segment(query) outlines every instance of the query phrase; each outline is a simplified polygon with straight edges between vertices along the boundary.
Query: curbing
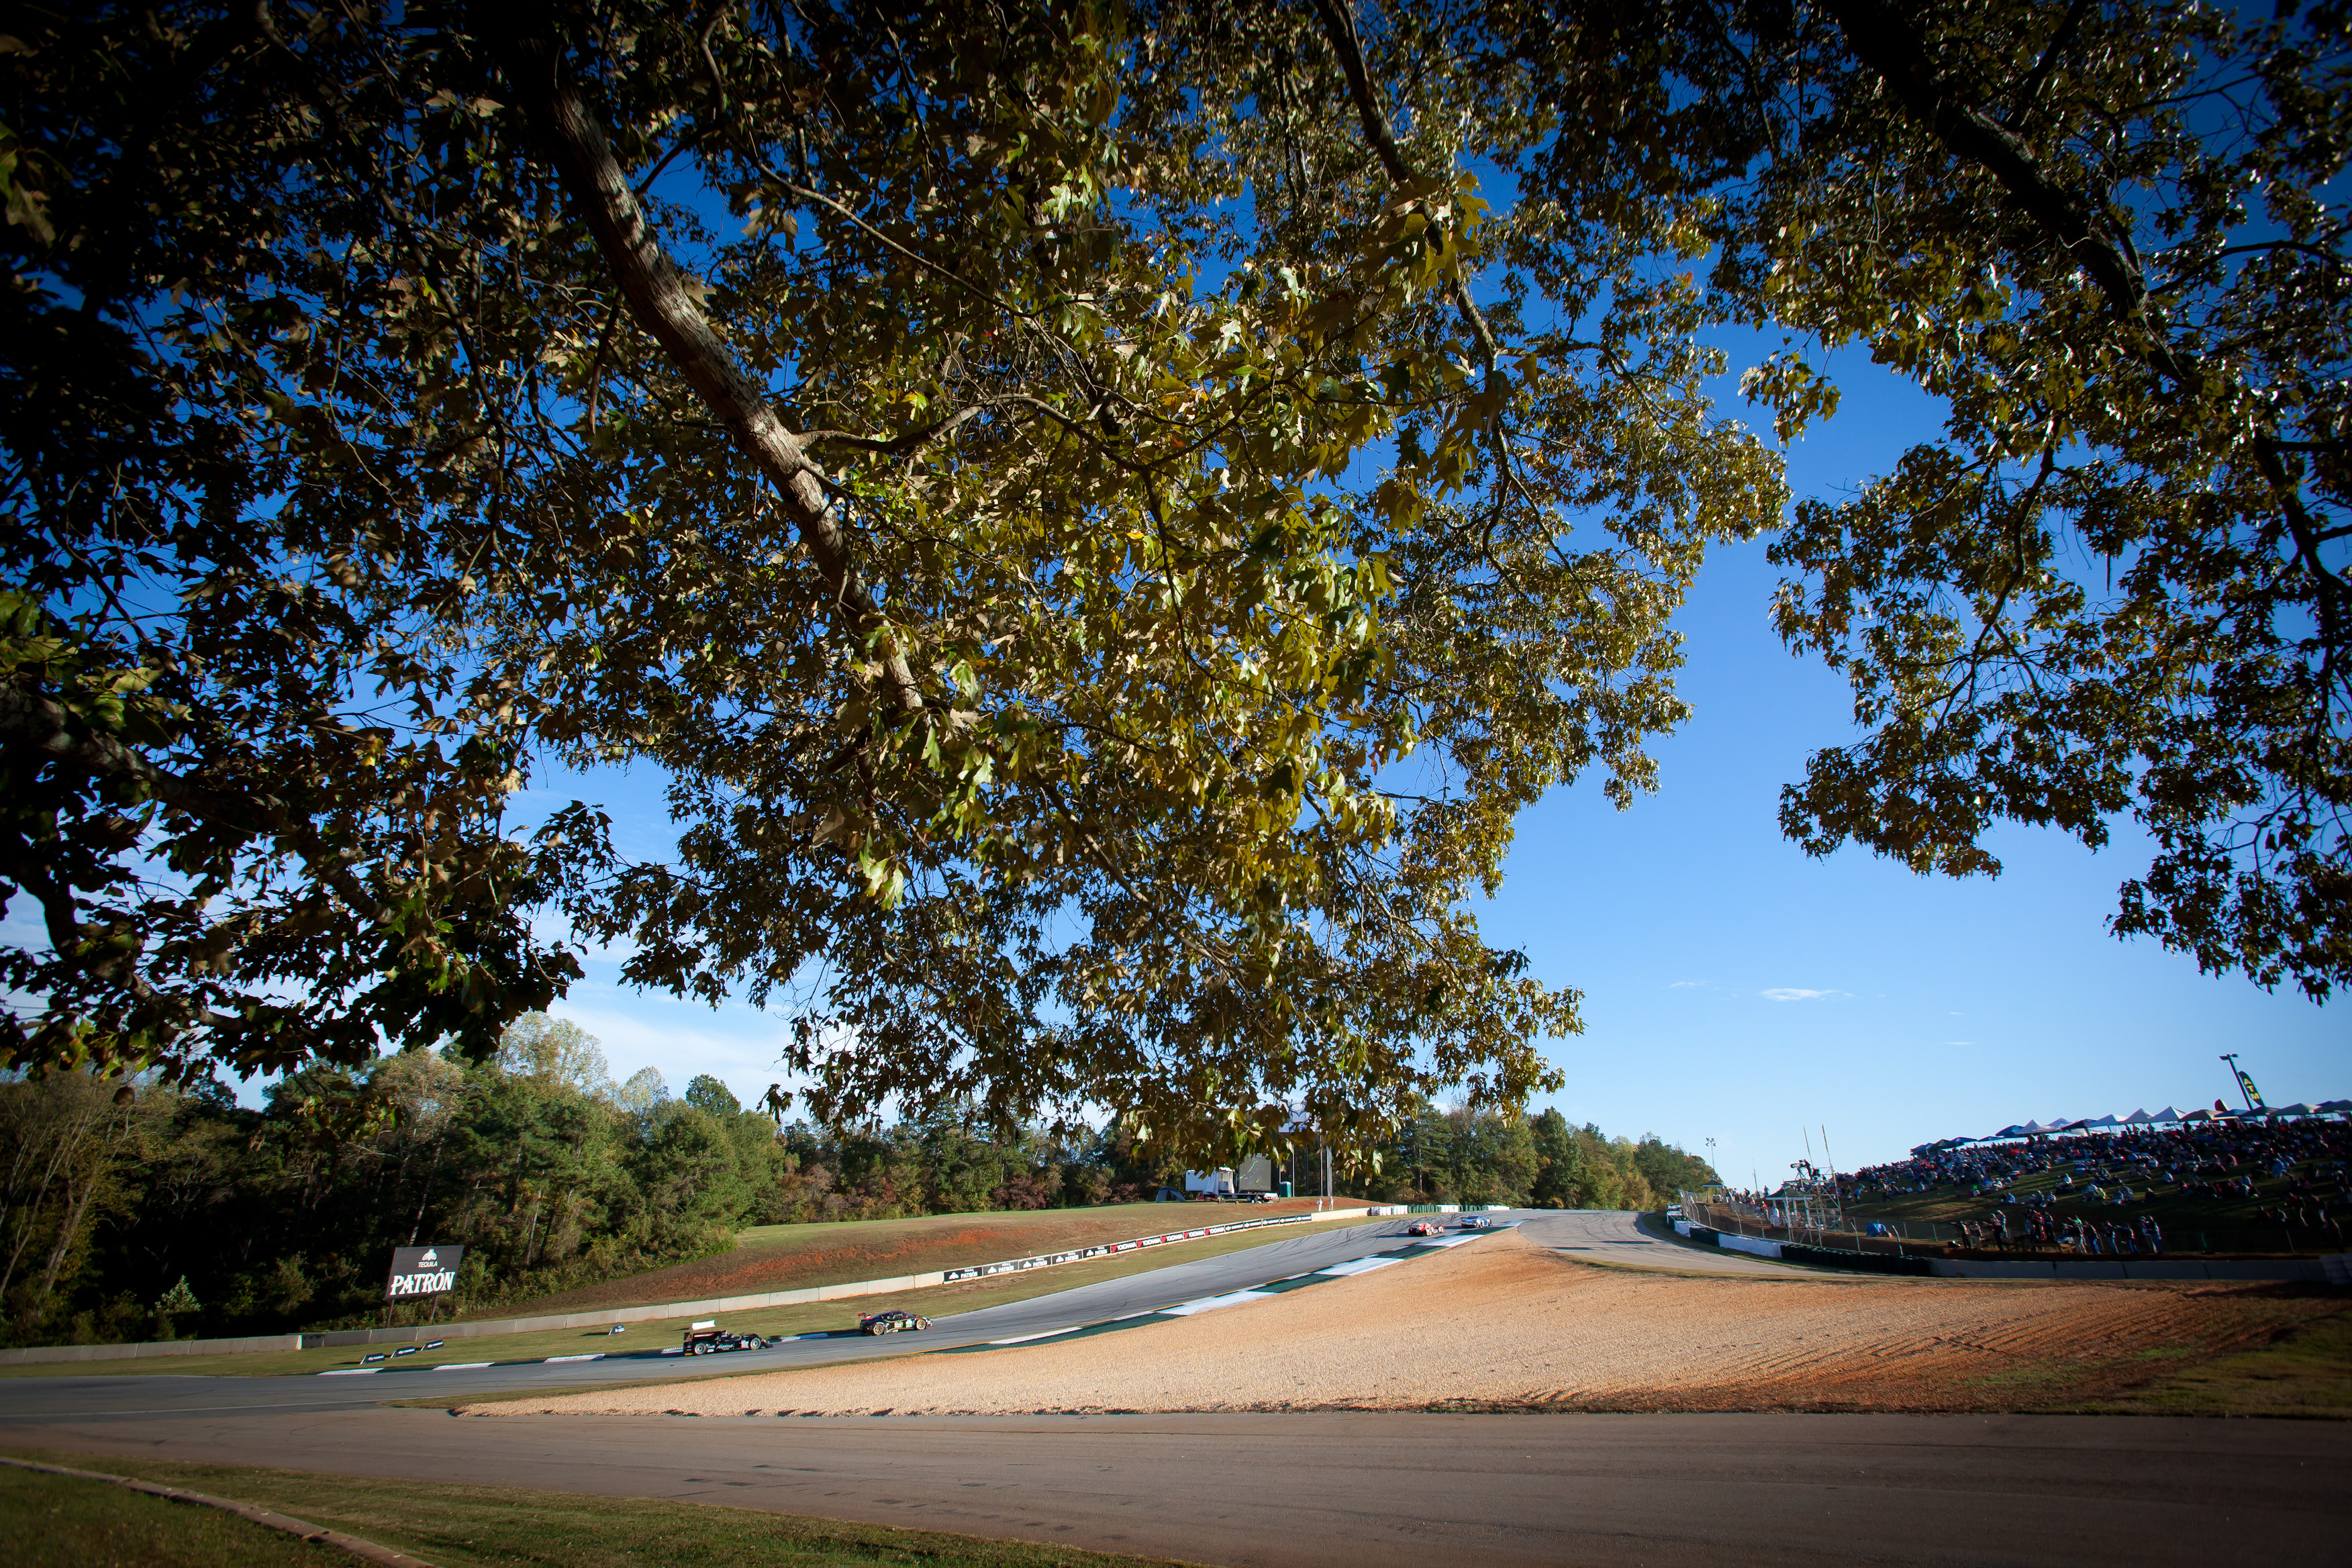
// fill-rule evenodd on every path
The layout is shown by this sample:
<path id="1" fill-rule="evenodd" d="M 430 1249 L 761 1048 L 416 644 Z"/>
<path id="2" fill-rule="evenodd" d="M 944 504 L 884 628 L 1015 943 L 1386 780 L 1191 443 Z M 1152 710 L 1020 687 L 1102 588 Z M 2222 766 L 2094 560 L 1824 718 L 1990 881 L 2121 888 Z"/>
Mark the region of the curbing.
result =
<path id="1" fill-rule="evenodd" d="M 523 1318 L 235 1339 L 163 1342 L 117 1345 L 37 1347 L 0 1351 L 0 1365 L 110 1361 L 160 1356 L 257 1352 L 364 1345 L 415 1343 L 428 1338 L 458 1339 L 710 1315 L 911 1290 L 1103 1257 L 1181 1241 L 1266 1226 L 1369 1216 L 1384 1211 L 1361 1206 L 1315 1213 L 1236 1221 L 1137 1239 L 963 1268 L 751 1295 Z"/>
<path id="2" fill-rule="evenodd" d="M 307 1542 L 327 1545 L 390 1568 L 433 1568 L 423 1560 L 366 1541 L 252 1505 L 181 1489 L 100 1472 L 94 1472 L 0 1456 L 0 1465 L 71 1478 L 103 1481 L 168 1500 L 218 1509 L 258 1525 L 292 1534 Z"/>

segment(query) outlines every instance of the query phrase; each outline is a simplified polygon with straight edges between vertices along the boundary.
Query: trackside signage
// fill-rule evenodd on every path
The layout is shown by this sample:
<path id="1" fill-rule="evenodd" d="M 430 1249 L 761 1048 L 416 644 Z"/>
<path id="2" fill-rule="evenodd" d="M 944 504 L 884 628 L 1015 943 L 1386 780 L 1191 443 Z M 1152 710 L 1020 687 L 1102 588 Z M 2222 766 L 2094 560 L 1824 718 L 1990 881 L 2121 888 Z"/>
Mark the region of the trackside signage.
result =
<path id="1" fill-rule="evenodd" d="M 448 1292 L 453 1289 L 463 1251 L 462 1245 L 395 1248 L 387 1282 L 387 1299 L 395 1300 Z"/>

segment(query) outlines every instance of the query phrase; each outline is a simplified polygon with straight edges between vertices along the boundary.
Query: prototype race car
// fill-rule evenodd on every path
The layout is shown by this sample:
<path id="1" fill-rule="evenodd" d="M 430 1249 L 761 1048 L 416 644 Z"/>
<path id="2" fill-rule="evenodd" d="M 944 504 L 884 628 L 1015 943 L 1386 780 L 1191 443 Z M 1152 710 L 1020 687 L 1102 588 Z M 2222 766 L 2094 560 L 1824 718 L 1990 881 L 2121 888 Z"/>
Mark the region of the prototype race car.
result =
<path id="1" fill-rule="evenodd" d="M 712 1320 L 694 1323 L 685 1333 L 682 1349 L 686 1355 L 749 1350 L 765 1350 L 771 1342 L 757 1333 L 738 1333 L 719 1329 Z"/>
<path id="2" fill-rule="evenodd" d="M 1442 1224 L 1433 1220 L 1421 1220 L 1413 1223 L 1408 1228 L 1407 1235 L 1413 1237 L 1434 1237 L 1443 1233 Z"/>
<path id="3" fill-rule="evenodd" d="M 861 1316 L 858 1331 L 869 1336 L 929 1329 L 930 1320 L 915 1313 L 895 1310 Z"/>
<path id="4" fill-rule="evenodd" d="M 1459 1228 L 1466 1230 L 1482 1230 L 1489 1227 L 1489 1220 L 1483 1215 L 1463 1215 L 1459 1221 Z"/>

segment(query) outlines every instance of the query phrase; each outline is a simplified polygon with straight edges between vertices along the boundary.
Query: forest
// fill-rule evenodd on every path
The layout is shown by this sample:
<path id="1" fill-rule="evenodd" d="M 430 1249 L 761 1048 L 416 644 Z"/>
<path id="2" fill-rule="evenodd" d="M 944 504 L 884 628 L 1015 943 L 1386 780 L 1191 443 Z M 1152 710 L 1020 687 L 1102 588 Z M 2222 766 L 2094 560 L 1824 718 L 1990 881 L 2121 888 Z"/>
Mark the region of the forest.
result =
<path id="1" fill-rule="evenodd" d="M 1148 1197 L 1180 1173 L 1116 1129 L 1071 1141 L 1037 1131 L 991 1131 L 970 1106 L 857 1131 L 776 1123 L 704 1075 L 676 1098 L 653 1068 L 614 1082 L 598 1043 L 574 1025 L 531 1014 L 507 1028 L 496 1057 L 477 1066 L 451 1049 L 391 1053 L 363 1068 L 378 1122 L 354 1134 L 332 1108 L 355 1087 L 316 1067 L 270 1084 L 260 1110 L 243 1108 L 216 1079 L 185 1089 L 61 1071 L 0 1083 L 0 1344 L 94 1342 L 289 1331 L 377 1321 L 389 1249 L 422 1242 L 466 1246 L 454 1310 L 491 1310 L 575 1286 L 728 1249 L 743 1226 L 1129 1202 Z M 1339 1179 L 1343 1192 L 1380 1199 L 1643 1208 L 1704 1173 L 1703 1163 L 1654 1140 L 1608 1139 L 1549 1110 L 1534 1119 L 1423 1105 L 1397 1143 Z"/>

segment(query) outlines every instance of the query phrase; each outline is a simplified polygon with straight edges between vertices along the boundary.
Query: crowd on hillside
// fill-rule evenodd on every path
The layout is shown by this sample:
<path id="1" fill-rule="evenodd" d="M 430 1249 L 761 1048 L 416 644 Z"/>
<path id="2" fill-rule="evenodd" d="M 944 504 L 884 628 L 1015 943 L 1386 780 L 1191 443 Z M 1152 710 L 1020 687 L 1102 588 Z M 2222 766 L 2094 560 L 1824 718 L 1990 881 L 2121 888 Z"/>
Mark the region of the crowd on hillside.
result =
<path id="1" fill-rule="evenodd" d="M 2254 1212 L 2262 1218 L 2343 1240 L 2352 1123 L 2335 1117 L 2247 1118 L 2158 1129 L 2150 1128 L 1950 1147 L 1840 1176 L 1839 1191 L 1849 1201 L 1901 1196 L 1958 1186 L 1995 1204 L 1990 1219 L 1961 1226 L 1965 1239 L 1986 1247 L 2056 1247 L 2094 1253 L 2161 1253 L 2162 1228 L 2152 1216 L 2126 1211 L 2154 1196 L 2172 1194 L 2223 1199 L 2257 1197 L 2257 1177 L 2284 1179 L 2284 1189 Z M 2022 1196 L 2013 1189 L 2021 1180 L 2054 1171 L 2056 1184 Z M 2056 1210 L 2057 1199 L 2073 1199 L 2073 1208 L 2107 1206 L 2126 1212 L 2110 1217 Z"/>

